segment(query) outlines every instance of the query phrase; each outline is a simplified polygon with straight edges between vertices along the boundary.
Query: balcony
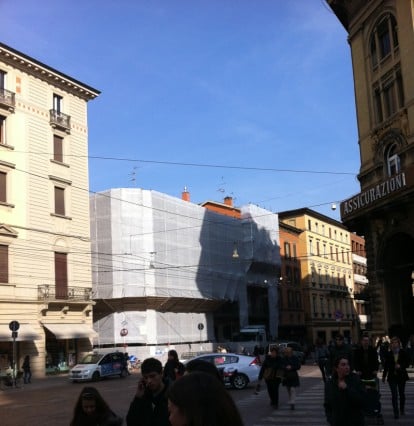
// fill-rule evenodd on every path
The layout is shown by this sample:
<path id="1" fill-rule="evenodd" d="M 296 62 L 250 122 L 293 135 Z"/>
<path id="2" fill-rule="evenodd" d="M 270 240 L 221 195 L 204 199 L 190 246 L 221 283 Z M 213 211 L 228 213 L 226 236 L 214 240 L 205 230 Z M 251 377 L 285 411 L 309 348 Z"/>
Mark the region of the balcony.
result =
<path id="1" fill-rule="evenodd" d="M 10 111 L 10 112 L 14 112 L 15 108 L 15 93 L 0 87 L 0 108 L 6 109 Z"/>
<path id="2" fill-rule="evenodd" d="M 49 302 L 52 301 L 91 301 L 92 297 L 92 289 L 83 287 L 69 287 L 66 289 L 59 289 L 57 292 L 54 285 L 39 285 L 38 288 L 38 300 Z"/>
<path id="3" fill-rule="evenodd" d="M 52 109 L 50 111 L 50 125 L 54 128 L 65 131 L 65 132 L 69 134 L 70 132 L 70 121 L 71 117 L 68 115 L 56 110 Z"/>
<path id="4" fill-rule="evenodd" d="M 327 284 L 327 288 L 330 292 L 330 295 L 333 296 L 342 296 L 350 294 L 351 290 L 347 286 L 334 284 Z"/>

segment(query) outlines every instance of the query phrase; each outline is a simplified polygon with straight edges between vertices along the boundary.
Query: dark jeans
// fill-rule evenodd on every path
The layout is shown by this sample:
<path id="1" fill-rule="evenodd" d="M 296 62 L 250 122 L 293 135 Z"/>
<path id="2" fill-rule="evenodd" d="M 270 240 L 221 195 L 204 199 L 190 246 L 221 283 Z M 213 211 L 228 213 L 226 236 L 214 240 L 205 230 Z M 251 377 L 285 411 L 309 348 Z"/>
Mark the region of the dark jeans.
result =
<path id="1" fill-rule="evenodd" d="M 281 382 L 281 378 L 277 378 L 274 380 L 270 380 L 266 381 L 267 390 L 271 401 L 271 404 L 277 406 L 279 401 L 279 387 Z"/>
<path id="2" fill-rule="evenodd" d="M 327 360 L 325 359 L 321 359 L 319 360 L 318 361 L 318 365 L 321 372 L 323 381 L 326 382 L 326 370 Z"/>
<path id="3" fill-rule="evenodd" d="M 399 407 L 401 412 L 404 412 L 405 406 L 405 387 L 406 381 L 389 381 L 389 385 L 392 397 L 392 402 L 394 414 L 398 414 L 398 398 L 399 400 Z"/>
<path id="4" fill-rule="evenodd" d="M 23 377 L 25 385 L 27 383 L 31 383 L 31 377 L 32 375 L 30 370 L 26 371 L 28 370 L 24 371 L 24 374 Z"/>

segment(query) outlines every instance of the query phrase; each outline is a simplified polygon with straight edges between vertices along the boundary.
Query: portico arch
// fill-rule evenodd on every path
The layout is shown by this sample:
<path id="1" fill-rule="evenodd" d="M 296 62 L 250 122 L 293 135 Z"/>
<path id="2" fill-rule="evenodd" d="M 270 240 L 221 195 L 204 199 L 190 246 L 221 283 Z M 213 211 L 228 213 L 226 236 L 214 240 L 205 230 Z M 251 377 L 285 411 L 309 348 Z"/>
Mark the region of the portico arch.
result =
<path id="1" fill-rule="evenodd" d="M 405 342 L 410 334 L 414 332 L 414 298 L 412 286 L 413 281 L 411 277 L 414 270 L 414 237 L 406 233 L 401 232 L 393 235 L 385 239 L 380 250 L 377 264 L 381 269 L 384 287 L 384 299 L 382 304 L 384 308 L 385 323 L 389 335 L 397 335 Z"/>

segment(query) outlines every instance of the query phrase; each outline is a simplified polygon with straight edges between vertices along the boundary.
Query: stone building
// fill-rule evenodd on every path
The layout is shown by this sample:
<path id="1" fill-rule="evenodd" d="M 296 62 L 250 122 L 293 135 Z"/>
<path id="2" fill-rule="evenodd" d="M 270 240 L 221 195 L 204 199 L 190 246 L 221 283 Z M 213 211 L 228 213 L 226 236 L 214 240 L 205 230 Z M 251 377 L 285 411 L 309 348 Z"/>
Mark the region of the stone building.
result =
<path id="1" fill-rule="evenodd" d="M 89 207 L 88 196 L 88 146 L 87 103 L 99 95 L 98 91 L 4 44 L 0 44 L 0 373 L 4 373 L 12 363 L 14 353 L 16 365 L 20 366 L 24 355 L 30 355 L 33 373 L 39 377 L 48 372 L 65 371 L 86 351 L 92 348 L 91 337 L 95 335 L 92 326 L 92 311 Z M 16 320 L 20 325 L 14 344 L 8 325 Z"/>
<path id="2" fill-rule="evenodd" d="M 353 231 L 365 236 L 370 300 L 372 312 L 372 329 L 375 334 L 399 335 L 404 341 L 414 330 L 414 289 L 412 285 L 414 274 L 414 74 L 414 3 L 408 0 L 327 0 L 328 4 L 348 33 L 353 68 L 358 129 L 358 141 L 349 141 L 359 145 L 361 163 L 358 177 L 362 191 L 341 202 L 341 220 Z"/>

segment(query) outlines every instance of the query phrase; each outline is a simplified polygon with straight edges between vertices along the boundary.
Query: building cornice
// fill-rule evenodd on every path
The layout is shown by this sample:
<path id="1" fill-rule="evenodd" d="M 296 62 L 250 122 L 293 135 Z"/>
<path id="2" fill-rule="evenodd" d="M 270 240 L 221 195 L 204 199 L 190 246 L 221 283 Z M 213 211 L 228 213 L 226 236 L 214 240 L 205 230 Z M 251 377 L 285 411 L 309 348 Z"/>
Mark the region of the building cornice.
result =
<path id="1" fill-rule="evenodd" d="M 28 74 L 38 78 L 46 82 L 78 97 L 87 101 L 95 99 L 101 92 L 87 85 L 40 62 L 0 42 L 0 60 L 7 64 Z"/>

